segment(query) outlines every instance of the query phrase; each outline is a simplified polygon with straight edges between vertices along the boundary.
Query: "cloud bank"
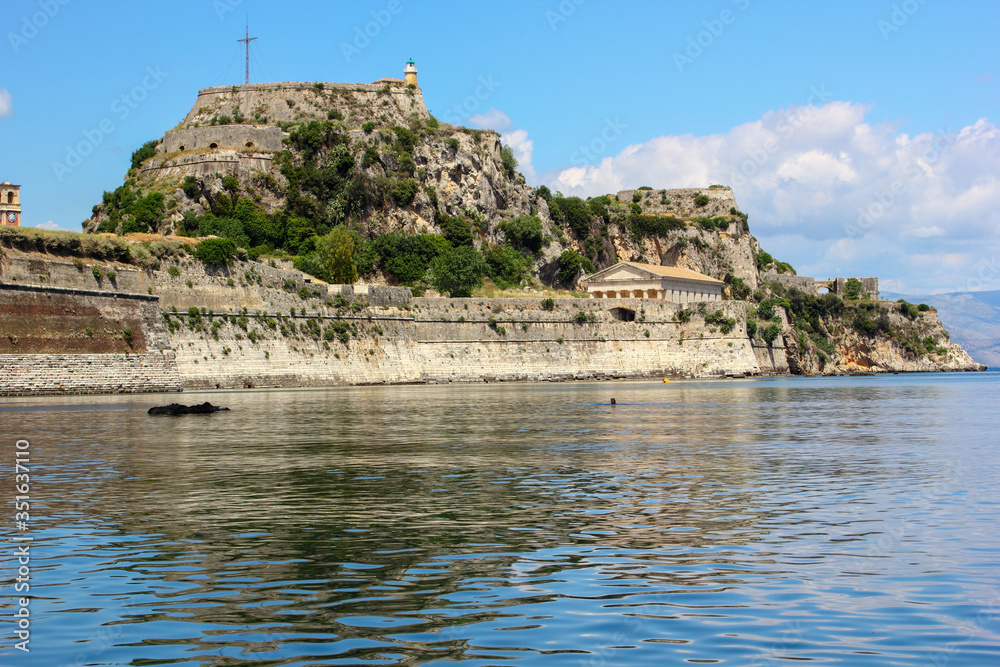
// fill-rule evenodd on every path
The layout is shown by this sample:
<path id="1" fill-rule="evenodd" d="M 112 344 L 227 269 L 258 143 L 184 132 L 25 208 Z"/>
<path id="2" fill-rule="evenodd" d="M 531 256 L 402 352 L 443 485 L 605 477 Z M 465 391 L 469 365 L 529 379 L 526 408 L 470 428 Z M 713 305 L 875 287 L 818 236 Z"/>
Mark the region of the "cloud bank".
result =
<path id="1" fill-rule="evenodd" d="M 0 87 L 0 117 L 7 117 L 11 116 L 13 112 L 12 97 L 6 89 Z"/>
<path id="2" fill-rule="evenodd" d="M 792 263 L 801 273 L 821 278 L 848 275 L 879 275 L 886 289 L 909 292 L 1000 288 L 1000 132 L 987 118 L 960 129 L 945 128 L 911 136 L 891 124 L 867 123 L 868 106 L 835 100 L 819 106 L 795 106 L 765 114 L 762 118 L 735 127 L 723 134 L 663 136 L 630 146 L 596 164 L 565 168 L 542 176 L 541 181 L 567 195 L 591 196 L 644 185 L 660 188 L 691 187 L 719 183 L 732 186 L 741 209 L 750 214 L 751 230 L 772 254 Z"/>

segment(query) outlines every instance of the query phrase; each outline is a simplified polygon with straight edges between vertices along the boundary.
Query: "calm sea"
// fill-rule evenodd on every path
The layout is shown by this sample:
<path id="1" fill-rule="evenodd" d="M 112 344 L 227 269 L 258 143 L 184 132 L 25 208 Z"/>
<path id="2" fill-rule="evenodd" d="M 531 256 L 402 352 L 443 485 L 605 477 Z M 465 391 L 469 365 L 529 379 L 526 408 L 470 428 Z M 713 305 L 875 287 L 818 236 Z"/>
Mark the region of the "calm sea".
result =
<path id="1" fill-rule="evenodd" d="M 795 664 L 977 666 L 1000 664 L 1000 457 L 997 434 L 999 374 L 987 373 L 814 379 L 374 387 L 144 396 L 7 399 L 0 401 L 5 517 L 1 663 L 7 665 L 278 665 L 379 664 L 554 665 Z M 15 649 L 15 537 L 30 537 L 30 654 Z M 14 441 L 30 441 L 30 519 L 22 532 L 14 524 Z M 229 405 L 232 412 L 179 418 L 147 416 L 147 407 L 175 400 Z"/>

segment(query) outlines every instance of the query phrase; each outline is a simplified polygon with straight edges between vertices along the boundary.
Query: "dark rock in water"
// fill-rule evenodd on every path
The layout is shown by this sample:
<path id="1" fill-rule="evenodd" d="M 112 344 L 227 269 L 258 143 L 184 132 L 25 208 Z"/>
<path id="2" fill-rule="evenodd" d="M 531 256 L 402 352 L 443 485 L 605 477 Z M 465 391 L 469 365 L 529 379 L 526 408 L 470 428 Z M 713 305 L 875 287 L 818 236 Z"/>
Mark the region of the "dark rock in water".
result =
<path id="1" fill-rule="evenodd" d="M 230 408 L 215 406 L 208 402 L 198 405 L 188 406 L 174 403 L 166 406 L 158 406 L 150 408 L 147 414 L 154 415 L 163 415 L 176 416 L 188 414 L 208 414 L 223 411 L 229 411 Z"/>

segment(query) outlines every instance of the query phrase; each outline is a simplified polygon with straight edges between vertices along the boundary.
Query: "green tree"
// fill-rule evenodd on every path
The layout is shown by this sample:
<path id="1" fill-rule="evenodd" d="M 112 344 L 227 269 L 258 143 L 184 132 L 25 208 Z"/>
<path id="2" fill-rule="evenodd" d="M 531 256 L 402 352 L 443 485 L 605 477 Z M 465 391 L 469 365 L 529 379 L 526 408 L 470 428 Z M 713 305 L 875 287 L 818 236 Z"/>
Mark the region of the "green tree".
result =
<path id="1" fill-rule="evenodd" d="M 761 331 L 761 336 L 766 343 L 771 346 L 780 333 L 780 329 L 778 325 L 774 323 L 771 323 Z"/>
<path id="2" fill-rule="evenodd" d="M 518 164 L 512 147 L 508 145 L 503 145 L 501 149 L 501 161 L 505 170 L 509 178 L 514 178 Z"/>
<path id="3" fill-rule="evenodd" d="M 355 234 L 342 225 L 337 225 L 327 235 L 320 238 L 316 243 L 316 250 L 320 260 L 324 266 L 331 282 L 341 284 L 351 284 L 357 280 L 358 275 L 354 257 L 356 246 Z"/>
<path id="4" fill-rule="evenodd" d="M 854 300 L 859 299 L 861 295 L 863 287 L 861 281 L 856 278 L 848 278 L 844 287 L 844 299 Z"/>
<path id="5" fill-rule="evenodd" d="M 521 216 L 502 221 L 499 226 L 504 233 L 509 244 L 517 249 L 535 253 L 541 250 L 543 241 L 542 224 L 540 219 L 534 216 Z"/>
<path id="6" fill-rule="evenodd" d="M 472 290 L 481 286 L 484 269 L 484 262 L 481 254 L 474 248 L 467 246 L 461 246 L 447 249 L 436 257 L 431 263 L 430 269 L 431 275 L 431 282 L 440 293 L 447 293 L 452 297 L 470 297 Z"/>
<path id="7" fill-rule="evenodd" d="M 566 284 L 574 282 L 581 268 L 589 272 L 593 272 L 594 268 L 589 259 L 581 256 L 572 250 L 565 250 L 558 260 L 558 267 L 557 278 L 559 282 Z"/>
<path id="8" fill-rule="evenodd" d="M 201 241 L 196 247 L 194 251 L 194 256 L 206 264 L 216 266 L 230 263 L 235 256 L 236 252 L 236 245 L 231 239 L 225 238 L 214 238 Z"/>
<path id="9" fill-rule="evenodd" d="M 497 286 L 504 289 L 520 285 L 528 276 L 529 263 L 524 256 L 511 247 L 495 245 L 484 249 L 483 254 L 486 272 Z"/>
<path id="10" fill-rule="evenodd" d="M 145 143 L 138 149 L 131 154 L 131 168 L 134 169 L 138 168 L 142 162 L 156 154 L 157 139 Z"/>
<path id="11" fill-rule="evenodd" d="M 442 234 L 453 246 L 473 246 L 473 235 L 471 227 L 467 221 L 460 217 L 442 216 L 441 224 Z"/>

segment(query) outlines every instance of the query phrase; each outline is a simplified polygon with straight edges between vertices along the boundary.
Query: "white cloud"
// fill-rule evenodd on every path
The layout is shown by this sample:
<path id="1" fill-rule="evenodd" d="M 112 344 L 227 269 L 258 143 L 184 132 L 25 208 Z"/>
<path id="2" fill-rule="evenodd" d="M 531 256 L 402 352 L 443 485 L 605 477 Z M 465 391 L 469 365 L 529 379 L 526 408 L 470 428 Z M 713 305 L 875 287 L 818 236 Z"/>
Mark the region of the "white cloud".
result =
<path id="1" fill-rule="evenodd" d="M 39 224 L 34 227 L 45 230 L 58 230 L 62 229 L 51 220 L 44 222 Z"/>
<path id="2" fill-rule="evenodd" d="M 1000 253 L 1000 129 L 986 118 L 964 128 L 908 135 L 892 124 L 872 124 L 867 121 L 868 106 L 834 100 L 820 107 L 802 106 L 773 111 L 722 134 L 663 136 L 630 146 L 596 164 L 567 168 L 542 176 L 547 185 L 568 195 L 593 196 L 645 184 L 658 188 L 692 187 L 718 183 L 732 184 L 740 208 L 750 214 L 751 230 L 772 254 L 819 278 L 848 275 L 877 275 L 917 290 L 965 286 L 978 263 Z M 982 282 L 984 288 L 1000 289 L 999 270 Z"/>
<path id="3" fill-rule="evenodd" d="M 524 174 L 526 180 L 530 183 L 535 181 L 536 175 L 533 165 L 533 141 L 528 138 L 528 131 L 521 129 L 514 129 L 514 123 L 506 113 L 492 107 L 489 111 L 475 115 L 467 119 L 468 123 L 474 127 L 482 129 L 491 129 L 501 133 L 502 142 L 511 147 L 518 162 L 518 170 Z"/>
<path id="4" fill-rule="evenodd" d="M 495 108 L 491 108 L 489 111 L 469 117 L 466 121 L 473 127 L 483 129 L 491 129 L 502 133 L 513 128 L 513 123 L 507 114 Z"/>
<path id="5" fill-rule="evenodd" d="M 12 98 L 9 92 L 5 88 L 0 88 L 0 117 L 8 117 L 13 114 Z"/>

